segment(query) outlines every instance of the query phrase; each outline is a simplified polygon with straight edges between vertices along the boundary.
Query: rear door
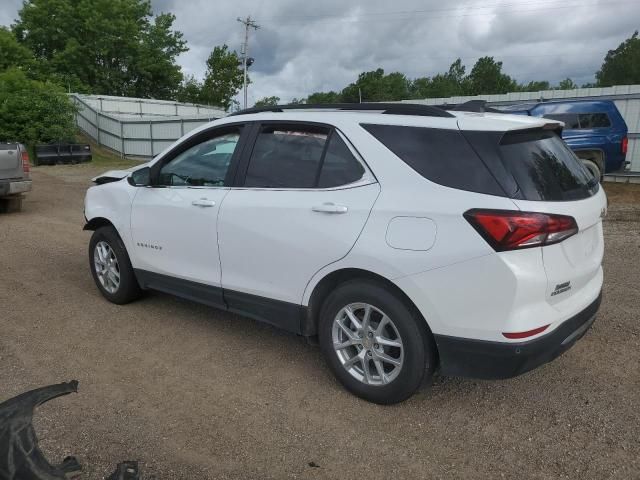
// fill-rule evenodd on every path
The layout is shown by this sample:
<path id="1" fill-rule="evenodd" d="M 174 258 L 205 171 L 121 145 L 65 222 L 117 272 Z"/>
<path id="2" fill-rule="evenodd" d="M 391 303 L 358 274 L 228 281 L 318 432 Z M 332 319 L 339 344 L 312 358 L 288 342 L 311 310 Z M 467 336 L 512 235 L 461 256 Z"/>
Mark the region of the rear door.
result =
<path id="1" fill-rule="evenodd" d="M 219 222 L 219 238 L 224 294 L 230 308 L 246 311 L 261 304 L 260 297 L 300 305 L 305 287 L 314 274 L 323 267 L 344 257 L 353 246 L 363 228 L 380 189 L 379 185 L 357 153 L 342 134 L 331 127 L 299 123 L 291 124 L 268 122 L 256 126 L 251 148 L 241 164 L 239 184 L 230 190 L 222 207 Z"/>
<path id="2" fill-rule="evenodd" d="M 590 176 L 576 156 L 554 132 L 540 130 L 536 132 L 509 132 L 502 137 L 499 149 L 504 165 L 513 175 L 519 187 L 514 201 L 520 210 L 567 215 L 575 218 L 579 232 L 559 243 L 542 247 L 542 253 L 547 279 L 547 301 L 559 309 L 572 308 L 573 302 L 581 302 L 581 297 L 593 297 L 593 288 L 599 288 L 602 273 L 601 266 L 604 251 L 602 218 L 606 212 L 606 197 L 597 180 Z"/>
<path id="3" fill-rule="evenodd" d="M 17 144 L 0 144 L 0 179 L 10 179 L 21 178 L 23 175 L 23 171 L 21 157 L 21 153 Z"/>

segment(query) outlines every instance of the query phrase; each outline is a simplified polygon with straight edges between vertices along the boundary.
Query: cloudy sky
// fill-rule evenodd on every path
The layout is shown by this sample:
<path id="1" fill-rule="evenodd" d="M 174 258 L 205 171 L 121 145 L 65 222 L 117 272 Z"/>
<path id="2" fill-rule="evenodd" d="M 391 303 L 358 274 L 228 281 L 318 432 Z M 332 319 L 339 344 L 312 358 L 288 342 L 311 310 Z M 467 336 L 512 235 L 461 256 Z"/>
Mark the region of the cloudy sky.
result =
<path id="1" fill-rule="evenodd" d="M 213 46 L 225 43 L 239 51 L 244 31 L 235 18 L 251 15 L 261 27 L 250 36 L 250 55 L 257 60 L 251 70 L 253 82 L 249 94 L 249 103 L 265 96 L 276 95 L 285 101 L 321 90 L 340 89 L 356 79 L 357 73 L 382 67 L 388 72 L 399 71 L 410 77 L 429 76 L 447 70 L 452 61 L 460 56 L 469 70 L 480 56 L 491 55 L 504 62 L 503 70 L 521 82 L 544 80 L 556 82 L 569 76 L 580 84 L 592 81 L 607 51 L 616 46 L 640 27 L 640 0 L 394 0 L 321 0 L 151 0 L 155 12 L 173 12 L 177 17 L 175 27 L 183 33 L 191 49 L 178 59 L 185 73 L 203 77 L 205 60 Z M 22 0 L 0 0 L 0 24 L 9 25 L 16 17 Z"/>

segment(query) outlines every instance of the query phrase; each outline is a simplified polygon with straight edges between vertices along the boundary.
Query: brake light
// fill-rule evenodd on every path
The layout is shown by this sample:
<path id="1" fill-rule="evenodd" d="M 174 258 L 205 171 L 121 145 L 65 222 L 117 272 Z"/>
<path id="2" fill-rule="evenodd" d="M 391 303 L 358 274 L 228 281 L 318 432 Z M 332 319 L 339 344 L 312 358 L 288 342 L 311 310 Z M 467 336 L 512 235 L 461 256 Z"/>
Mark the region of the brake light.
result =
<path id="1" fill-rule="evenodd" d="M 21 153 L 21 157 L 23 169 L 23 173 L 28 176 L 30 173 L 30 165 L 29 156 L 27 151 L 22 151 Z"/>
<path id="2" fill-rule="evenodd" d="M 493 210 L 473 209 L 466 212 L 464 216 L 467 220 L 490 245 L 497 251 L 504 251 L 548 245 L 560 242 L 578 232 L 578 227 L 573 217 L 562 215 L 502 210 Z"/>
<path id="3" fill-rule="evenodd" d="M 628 150 L 628 136 L 627 138 L 626 136 L 622 138 L 621 145 L 621 153 L 626 155 Z"/>

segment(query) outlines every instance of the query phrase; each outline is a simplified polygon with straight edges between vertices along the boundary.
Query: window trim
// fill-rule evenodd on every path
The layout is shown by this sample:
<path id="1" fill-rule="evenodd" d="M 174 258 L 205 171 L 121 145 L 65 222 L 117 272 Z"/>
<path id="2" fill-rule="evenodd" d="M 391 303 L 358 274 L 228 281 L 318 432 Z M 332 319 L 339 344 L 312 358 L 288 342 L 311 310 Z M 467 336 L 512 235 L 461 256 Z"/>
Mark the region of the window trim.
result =
<path id="1" fill-rule="evenodd" d="M 243 152 L 242 158 L 239 163 L 235 178 L 231 188 L 238 190 L 273 191 L 316 192 L 342 190 L 378 183 L 377 179 L 360 154 L 346 136 L 335 126 L 319 122 L 313 122 L 296 120 L 278 119 L 276 120 L 266 120 L 249 122 L 251 125 L 247 141 L 247 145 Z M 324 155 L 327 149 L 329 141 L 332 135 L 337 133 L 345 143 L 355 159 L 360 163 L 364 170 L 364 172 L 361 178 L 351 183 L 333 187 L 321 188 L 314 187 L 310 188 L 300 187 L 248 187 L 244 186 L 252 154 L 255 147 L 260 130 L 266 125 L 290 125 L 302 128 L 307 127 L 325 128 L 329 130 L 322 158 L 320 164 L 320 169 L 324 162 Z"/>
<path id="2" fill-rule="evenodd" d="M 226 124 L 213 126 L 195 134 L 181 142 L 151 165 L 150 170 L 151 188 L 192 189 L 229 189 L 236 175 L 237 170 L 251 133 L 250 125 L 245 122 L 235 122 Z M 174 160 L 177 156 L 195 146 L 232 130 L 239 130 L 240 137 L 231 159 L 225 178 L 223 186 L 200 186 L 178 185 L 158 185 L 160 171 L 164 166 Z"/>

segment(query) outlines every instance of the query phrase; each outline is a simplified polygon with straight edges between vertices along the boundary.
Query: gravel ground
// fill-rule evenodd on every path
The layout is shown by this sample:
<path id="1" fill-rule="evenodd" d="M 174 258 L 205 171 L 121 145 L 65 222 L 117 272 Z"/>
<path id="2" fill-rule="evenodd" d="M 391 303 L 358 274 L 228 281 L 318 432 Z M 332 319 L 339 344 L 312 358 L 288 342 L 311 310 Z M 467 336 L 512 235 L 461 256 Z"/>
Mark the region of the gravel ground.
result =
<path id="1" fill-rule="evenodd" d="M 594 327 L 575 347 L 552 363 L 515 379 L 494 382 L 442 377 L 403 404 L 386 408 L 361 401 L 341 388 L 324 365 L 319 350 L 301 339 L 250 320 L 157 293 L 124 308 L 105 302 L 93 284 L 87 264 L 87 246 L 90 234 L 82 231 L 82 198 L 95 169 L 85 165 L 36 168 L 34 172 L 34 190 L 25 201 L 23 213 L 0 216 L 0 400 L 32 388 L 75 378 L 80 381 L 79 393 L 52 401 L 39 409 L 35 422 L 43 450 L 53 463 L 72 453 L 85 465 L 82 478 L 101 479 L 122 460 L 135 459 L 142 463 L 145 478 L 167 479 L 398 478 L 579 478 L 583 479 L 640 478 L 640 288 L 640 187 L 609 185 L 610 212 L 606 221 L 605 288 L 603 304 Z"/>

